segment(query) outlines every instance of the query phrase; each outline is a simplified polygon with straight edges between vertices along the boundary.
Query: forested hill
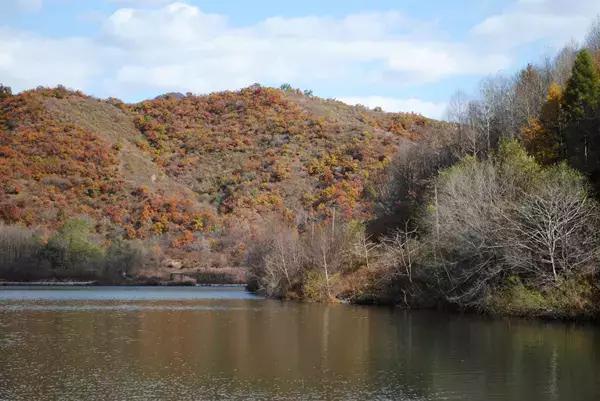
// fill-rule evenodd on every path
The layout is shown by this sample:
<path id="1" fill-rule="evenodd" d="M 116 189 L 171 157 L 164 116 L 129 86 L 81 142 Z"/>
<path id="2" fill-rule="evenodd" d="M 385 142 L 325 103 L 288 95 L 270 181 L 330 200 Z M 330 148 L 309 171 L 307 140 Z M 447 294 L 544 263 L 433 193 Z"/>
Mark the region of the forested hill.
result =
<path id="1" fill-rule="evenodd" d="M 365 219 L 372 215 L 372 202 L 378 177 L 397 150 L 444 125 L 415 114 L 391 114 L 318 98 L 290 88 L 284 90 L 255 86 L 235 92 L 225 92 L 202 96 L 170 94 L 136 104 L 127 104 L 115 99 L 102 100 L 62 88 L 40 88 L 13 95 L 8 87 L 2 87 L 0 99 L 0 220 L 5 224 L 28 228 L 45 242 L 75 219 L 81 222 L 93 243 L 105 248 L 115 243 L 134 242 L 146 249 L 153 249 L 190 267 L 236 265 L 243 263 L 245 241 L 262 219 L 272 215 L 292 221 L 325 218 L 334 208 L 344 217 Z"/>

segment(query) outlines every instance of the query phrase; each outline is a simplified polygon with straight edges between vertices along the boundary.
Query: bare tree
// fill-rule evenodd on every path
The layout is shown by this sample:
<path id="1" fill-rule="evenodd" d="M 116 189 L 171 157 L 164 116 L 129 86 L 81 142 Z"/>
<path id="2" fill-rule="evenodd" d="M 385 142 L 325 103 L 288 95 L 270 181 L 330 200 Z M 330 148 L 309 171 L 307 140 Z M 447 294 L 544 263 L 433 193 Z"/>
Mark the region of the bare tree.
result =
<path id="1" fill-rule="evenodd" d="M 486 143 L 486 150 L 489 154 L 492 148 L 492 143 L 496 141 L 492 137 L 493 125 L 496 111 L 494 106 L 500 101 L 497 98 L 499 95 L 495 89 L 493 80 L 489 79 L 484 79 L 480 84 L 480 89 L 481 99 L 480 104 L 481 128 L 484 132 Z"/>
<path id="2" fill-rule="evenodd" d="M 594 20 L 586 36 L 585 41 L 585 47 L 593 53 L 597 53 L 600 52 L 600 14 Z"/>
<path id="3" fill-rule="evenodd" d="M 290 229 L 288 230 L 280 230 L 277 236 L 273 237 L 272 249 L 271 253 L 265 257 L 264 261 L 265 265 L 266 280 L 263 281 L 264 287 L 268 295 L 272 295 L 276 293 L 283 295 L 295 285 L 298 275 L 302 268 L 304 257 L 299 241 L 298 234 L 295 230 Z"/>
<path id="4" fill-rule="evenodd" d="M 425 240 L 433 242 L 439 256 L 431 262 L 447 275 L 442 290 L 450 300 L 463 304 L 474 304 L 481 301 L 490 283 L 494 281 L 503 270 L 500 247 L 498 245 L 498 216 L 493 205 L 502 193 L 501 182 L 498 178 L 498 173 L 491 160 L 479 161 L 473 158 L 463 162 L 455 169 L 437 180 L 437 207 L 429 214 L 425 223 L 432 235 Z"/>
<path id="5" fill-rule="evenodd" d="M 381 263 L 388 273 L 387 276 L 388 280 L 403 276 L 406 277 L 409 283 L 413 283 L 413 269 L 417 262 L 419 253 L 422 247 L 422 243 L 417 240 L 417 229 L 407 230 L 398 230 L 392 235 L 385 238 L 382 242 L 382 259 Z"/>
<path id="6" fill-rule="evenodd" d="M 446 112 L 448 120 L 456 124 L 457 143 L 461 148 L 460 154 L 464 154 L 468 153 L 476 155 L 478 150 L 477 141 L 477 133 L 474 129 L 475 120 L 473 115 L 476 111 L 474 108 L 475 104 L 470 100 L 464 92 L 458 90 L 451 98 L 448 104 Z"/>
<path id="7" fill-rule="evenodd" d="M 320 272 L 324 278 L 324 284 L 325 296 L 329 299 L 333 298 L 332 287 L 332 280 L 334 276 L 352 264 L 352 260 L 356 246 L 356 231 L 351 229 L 351 227 L 336 220 L 335 208 L 330 220 L 311 228 L 311 232 L 305 235 L 304 246 L 306 250 L 307 260 L 307 269 Z"/>
<path id="8" fill-rule="evenodd" d="M 332 219 L 322 222 L 311 221 L 301 231 L 296 227 L 273 219 L 264 226 L 267 228 L 253 238 L 247 256 L 247 263 L 250 268 L 250 285 L 253 289 L 261 291 L 269 296 L 283 298 L 294 294 L 300 296 L 306 288 L 308 276 L 317 279 L 310 284 L 315 286 L 310 289 L 310 296 L 323 301 L 334 298 L 333 286 L 335 277 L 356 264 L 356 250 L 363 246 L 361 256 L 367 256 L 375 247 L 366 237 L 361 238 L 358 234 L 362 231 L 337 219 L 334 212 Z"/>
<path id="9" fill-rule="evenodd" d="M 372 252 L 379 248 L 379 244 L 371 241 L 371 236 L 367 234 L 363 228 L 358 234 L 354 244 L 355 250 L 354 248 L 355 255 L 364 260 L 365 267 L 368 269 L 370 268 L 370 256 Z"/>
<path id="10" fill-rule="evenodd" d="M 275 219 L 269 219 L 265 224 L 264 232 L 259 233 L 257 238 L 253 238 L 253 245 L 250 249 L 247 259 L 251 274 L 251 281 L 257 290 L 264 292 L 267 296 L 282 297 L 287 295 L 289 291 L 299 284 L 300 278 L 305 261 L 304 250 L 301 245 L 300 236 L 297 229 Z"/>
<path id="11" fill-rule="evenodd" d="M 564 87 L 571 75 L 572 68 L 575 60 L 578 47 L 574 42 L 561 49 L 559 53 L 553 58 L 551 73 L 552 80 L 562 87 Z"/>
<path id="12" fill-rule="evenodd" d="M 515 79 L 501 75 L 497 75 L 486 79 L 480 90 L 481 100 L 488 105 L 493 117 L 493 122 L 491 132 L 492 139 L 491 142 L 495 145 L 500 138 L 513 138 L 517 136 L 520 128 L 515 110 L 516 94 L 514 80 Z"/>
<path id="13" fill-rule="evenodd" d="M 457 124 L 462 124 L 466 123 L 466 118 L 468 111 L 468 106 L 469 100 L 467 95 L 462 91 L 458 91 L 453 94 L 448 103 L 446 113 L 446 117 L 448 121 L 453 122 Z"/>
<path id="14" fill-rule="evenodd" d="M 486 127 L 485 113 L 489 111 L 486 104 L 480 101 L 474 100 L 469 102 L 467 111 L 466 122 L 464 129 L 464 142 L 466 153 L 475 156 L 479 156 L 484 153 L 487 153 L 490 147 L 487 140 L 489 132 L 488 129 L 492 127 Z"/>
<path id="15" fill-rule="evenodd" d="M 600 250 L 600 244 L 596 230 L 598 223 L 596 205 L 588 196 L 581 182 L 568 176 L 574 174 L 563 167 L 559 167 L 547 175 L 536 190 L 524 195 L 522 204 L 512 213 L 505 215 L 509 228 L 506 244 L 508 262 L 534 277 L 539 283 L 557 282 L 560 276 L 567 275 L 574 271 L 582 273 L 592 273 L 598 269 L 597 263 Z"/>
<path id="16" fill-rule="evenodd" d="M 516 101 L 515 106 L 520 126 L 524 125 L 531 120 L 538 117 L 542 106 L 545 102 L 548 89 L 551 82 L 550 73 L 542 68 L 529 64 L 524 69 L 520 71 L 515 80 Z"/>

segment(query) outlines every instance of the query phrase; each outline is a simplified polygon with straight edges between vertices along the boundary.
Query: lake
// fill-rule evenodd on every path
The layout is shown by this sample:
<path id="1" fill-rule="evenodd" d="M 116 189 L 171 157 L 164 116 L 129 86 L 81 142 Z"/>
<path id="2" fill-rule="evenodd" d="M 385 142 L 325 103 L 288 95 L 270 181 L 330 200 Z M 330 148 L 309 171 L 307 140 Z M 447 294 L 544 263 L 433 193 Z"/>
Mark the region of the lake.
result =
<path id="1" fill-rule="evenodd" d="M 0 287 L 0 400 L 410 400 L 600 400 L 600 327 L 589 324 L 572 324 L 512 319 L 491 319 L 479 316 L 344 305 L 305 304 L 261 299 L 238 288 L 162 287 L 101 287 L 49 288 Z"/>

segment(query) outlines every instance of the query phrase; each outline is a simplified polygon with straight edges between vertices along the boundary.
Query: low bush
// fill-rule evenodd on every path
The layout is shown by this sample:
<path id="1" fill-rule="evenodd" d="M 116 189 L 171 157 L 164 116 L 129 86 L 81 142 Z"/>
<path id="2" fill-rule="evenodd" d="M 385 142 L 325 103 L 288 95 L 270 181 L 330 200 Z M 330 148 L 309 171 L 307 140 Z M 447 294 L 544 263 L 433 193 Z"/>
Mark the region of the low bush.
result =
<path id="1" fill-rule="evenodd" d="M 99 246 L 94 243 L 90 238 L 91 223 L 83 219 L 73 219 L 66 222 L 48 241 L 43 252 L 46 259 L 50 261 L 52 269 L 72 271 L 77 270 L 98 270 L 99 265 L 105 257 L 105 251 Z"/>
<path id="2" fill-rule="evenodd" d="M 545 289 L 539 289 L 526 285 L 519 277 L 511 277 L 503 287 L 498 289 L 489 295 L 485 302 L 485 310 L 495 314 L 526 316 L 534 315 L 557 318 L 569 318 L 585 316 L 591 317 L 600 312 L 600 290 L 590 278 L 580 277 L 574 277 L 560 280 L 556 285 Z"/>

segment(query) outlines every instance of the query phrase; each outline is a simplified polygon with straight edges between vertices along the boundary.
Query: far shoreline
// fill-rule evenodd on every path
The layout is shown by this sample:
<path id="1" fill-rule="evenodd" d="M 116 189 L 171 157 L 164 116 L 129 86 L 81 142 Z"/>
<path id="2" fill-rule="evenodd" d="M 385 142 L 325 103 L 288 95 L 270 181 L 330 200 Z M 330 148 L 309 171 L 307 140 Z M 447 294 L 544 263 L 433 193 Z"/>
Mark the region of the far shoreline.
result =
<path id="1" fill-rule="evenodd" d="M 120 283 L 106 283 L 95 281 L 34 281 L 30 282 L 22 281 L 0 281 L 0 288 L 3 287 L 106 287 L 110 286 L 119 287 L 217 287 L 240 288 L 246 288 L 246 284 L 216 283 L 199 283 L 177 282 L 165 282 L 153 283 L 142 282 Z"/>
<path id="2" fill-rule="evenodd" d="M 456 315 L 476 315 L 496 319 L 512 319 L 535 320 L 545 322 L 582 323 L 600 324 L 598 317 L 584 314 L 567 314 L 553 310 L 512 312 L 490 312 L 469 308 L 461 308 L 440 305 L 425 307 L 408 307 L 398 304 L 393 304 L 382 302 L 360 302 L 349 300 L 340 300 L 339 304 L 367 307 L 398 308 L 407 311 L 420 311 L 425 310 L 434 311 Z M 171 287 L 234 288 L 243 289 L 252 294 L 260 295 L 248 289 L 247 283 L 199 283 L 172 281 L 128 282 L 112 283 L 93 281 L 0 281 L 0 291 L 29 287 L 37 287 L 37 289 L 55 289 L 60 287 L 81 288 L 106 287 L 158 287 L 162 288 Z M 288 302 L 307 303 L 311 302 L 303 299 L 270 298 Z"/>

